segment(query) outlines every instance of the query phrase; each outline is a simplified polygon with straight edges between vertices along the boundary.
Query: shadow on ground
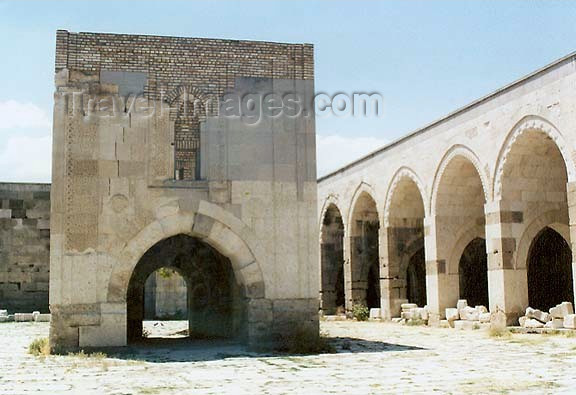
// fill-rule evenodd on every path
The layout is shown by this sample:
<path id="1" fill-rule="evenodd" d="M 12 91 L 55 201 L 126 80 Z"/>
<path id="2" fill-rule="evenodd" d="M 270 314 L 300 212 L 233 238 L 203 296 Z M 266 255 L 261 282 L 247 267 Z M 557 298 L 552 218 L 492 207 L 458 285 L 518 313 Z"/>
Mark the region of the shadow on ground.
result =
<path id="1" fill-rule="evenodd" d="M 296 354 L 269 352 L 258 352 L 250 351 L 246 345 L 233 340 L 201 340 L 185 338 L 150 338 L 125 347 L 98 349 L 97 351 L 105 352 L 110 358 L 151 362 L 156 363 L 179 362 L 201 362 L 235 358 L 291 357 L 296 356 L 307 356 L 300 354 Z M 412 351 L 425 350 L 424 348 L 406 345 L 346 337 L 335 337 L 328 340 L 329 344 L 335 349 L 335 353 L 325 355 L 332 355 L 348 353 L 366 353 Z"/>

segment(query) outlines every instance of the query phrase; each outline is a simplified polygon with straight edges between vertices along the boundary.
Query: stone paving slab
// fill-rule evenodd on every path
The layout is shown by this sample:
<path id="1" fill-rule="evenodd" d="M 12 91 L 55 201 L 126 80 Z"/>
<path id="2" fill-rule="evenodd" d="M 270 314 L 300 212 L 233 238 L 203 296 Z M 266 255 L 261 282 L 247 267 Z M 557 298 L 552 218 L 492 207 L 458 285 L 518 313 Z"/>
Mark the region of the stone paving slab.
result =
<path id="1" fill-rule="evenodd" d="M 486 331 L 456 331 L 449 329 L 404 326 L 374 322 L 322 322 L 322 330 L 331 337 L 339 353 L 308 356 L 266 355 L 247 352 L 243 346 L 229 342 L 215 344 L 206 340 L 183 344 L 181 339 L 167 339 L 164 343 L 130 348 L 122 354 L 99 358 L 95 357 L 63 356 L 35 357 L 27 354 L 28 344 L 35 338 L 48 336 L 49 323 L 0 323 L 0 394 L 46 393 L 51 394 L 225 394 L 337 394 L 422 393 L 571 393 L 576 386 L 573 368 L 576 364 L 576 338 L 530 334 L 516 334 L 506 338 L 491 338 Z"/>

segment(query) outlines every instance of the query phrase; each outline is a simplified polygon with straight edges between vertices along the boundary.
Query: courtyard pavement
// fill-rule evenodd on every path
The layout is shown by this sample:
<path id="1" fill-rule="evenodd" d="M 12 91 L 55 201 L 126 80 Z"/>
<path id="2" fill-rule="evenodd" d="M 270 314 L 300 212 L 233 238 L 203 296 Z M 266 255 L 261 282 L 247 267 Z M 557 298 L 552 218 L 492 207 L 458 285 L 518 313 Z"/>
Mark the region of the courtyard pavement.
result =
<path id="1" fill-rule="evenodd" d="M 84 394 L 353 394 L 408 393 L 570 393 L 576 391 L 576 339 L 560 335 L 514 335 L 502 338 L 493 338 L 484 330 L 462 331 L 436 328 L 401 326 L 396 324 L 369 322 L 322 322 L 322 331 L 330 337 L 338 353 L 308 356 L 286 355 L 268 355 L 249 353 L 241 346 L 231 343 L 214 344 L 208 341 L 185 343 L 177 337 L 144 347 L 132 347 L 121 354 L 35 357 L 27 353 L 28 344 L 35 338 L 47 336 L 49 325 L 45 323 L 0 323 L 0 393 L 4 395 L 34 393 L 57 394 L 65 393 Z M 176 331 L 186 327 L 177 322 L 160 326 L 166 335 L 172 324 Z"/>

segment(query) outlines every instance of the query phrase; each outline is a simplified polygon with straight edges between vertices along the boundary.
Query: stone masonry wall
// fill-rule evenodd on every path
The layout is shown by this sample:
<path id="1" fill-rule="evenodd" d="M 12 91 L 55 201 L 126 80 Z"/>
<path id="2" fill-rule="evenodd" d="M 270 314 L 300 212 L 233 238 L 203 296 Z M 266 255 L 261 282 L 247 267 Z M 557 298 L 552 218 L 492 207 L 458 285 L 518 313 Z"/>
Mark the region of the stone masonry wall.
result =
<path id="1" fill-rule="evenodd" d="M 242 308 L 249 343 L 256 345 L 278 341 L 300 327 L 318 334 L 318 298 L 317 243 L 314 237 L 316 222 L 315 120 L 310 105 L 314 96 L 313 45 L 211 39 L 84 33 L 57 32 L 53 152 L 50 304 L 52 315 L 50 345 L 65 348 L 126 345 L 142 309 L 127 302 L 127 291 L 141 273 L 140 257 L 162 240 L 184 235 L 206 243 L 228 259 L 243 296 Z M 301 111 L 290 112 L 290 105 L 278 116 L 265 113 L 256 123 L 249 117 L 223 115 L 227 95 L 239 98 L 254 94 L 259 99 L 269 94 L 302 98 Z M 181 109 L 194 104 L 196 98 L 205 103 L 204 114 L 183 118 Z M 131 111 L 129 95 L 137 95 L 139 102 L 156 111 Z M 97 107 L 103 102 L 108 103 L 107 110 Z"/>
<path id="2" fill-rule="evenodd" d="M 50 184 L 36 184 L 0 183 L 0 308 L 7 309 L 11 312 L 25 312 L 40 311 L 44 313 L 48 313 L 49 264 L 50 224 Z"/>

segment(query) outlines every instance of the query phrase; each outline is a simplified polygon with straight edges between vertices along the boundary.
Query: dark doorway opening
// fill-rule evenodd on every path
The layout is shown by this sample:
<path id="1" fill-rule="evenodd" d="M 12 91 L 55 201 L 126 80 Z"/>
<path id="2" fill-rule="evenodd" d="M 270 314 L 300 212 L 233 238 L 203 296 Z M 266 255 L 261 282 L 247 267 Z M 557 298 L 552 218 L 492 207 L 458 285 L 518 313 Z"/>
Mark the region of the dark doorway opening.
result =
<path id="1" fill-rule="evenodd" d="M 146 299 L 145 284 L 151 274 L 162 268 L 177 272 L 185 279 L 187 291 L 186 311 L 188 323 L 188 329 L 185 335 L 190 338 L 210 339 L 215 338 L 245 339 L 246 307 L 241 288 L 236 282 L 230 261 L 213 248 L 199 239 L 182 234 L 162 240 L 149 249 L 142 257 L 132 273 L 127 294 L 127 332 L 129 342 L 143 340 L 146 334 L 143 330 L 143 322 L 146 310 Z"/>
<path id="2" fill-rule="evenodd" d="M 426 289 L 426 278 L 425 255 L 425 249 L 422 247 L 412 255 L 409 261 L 406 274 L 407 298 L 410 303 L 414 303 L 421 307 L 425 306 L 427 304 Z"/>
<path id="3" fill-rule="evenodd" d="M 466 299 L 469 306 L 479 306 L 477 305 L 489 306 L 488 273 L 486 247 L 485 239 L 481 238 L 475 238 L 465 248 L 459 262 L 459 290 L 461 299 Z"/>
<path id="4" fill-rule="evenodd" d="M 570 247 L 564 238 L 558 233 L 550 227 L 545 227 L 534 239 L 529 250 L 527 267 L 529 306 L 546 311 L 551 307 L 564 301 L 568 301 L 574 303 L 573 288 L 572 265 L 572 255 Z"/>

